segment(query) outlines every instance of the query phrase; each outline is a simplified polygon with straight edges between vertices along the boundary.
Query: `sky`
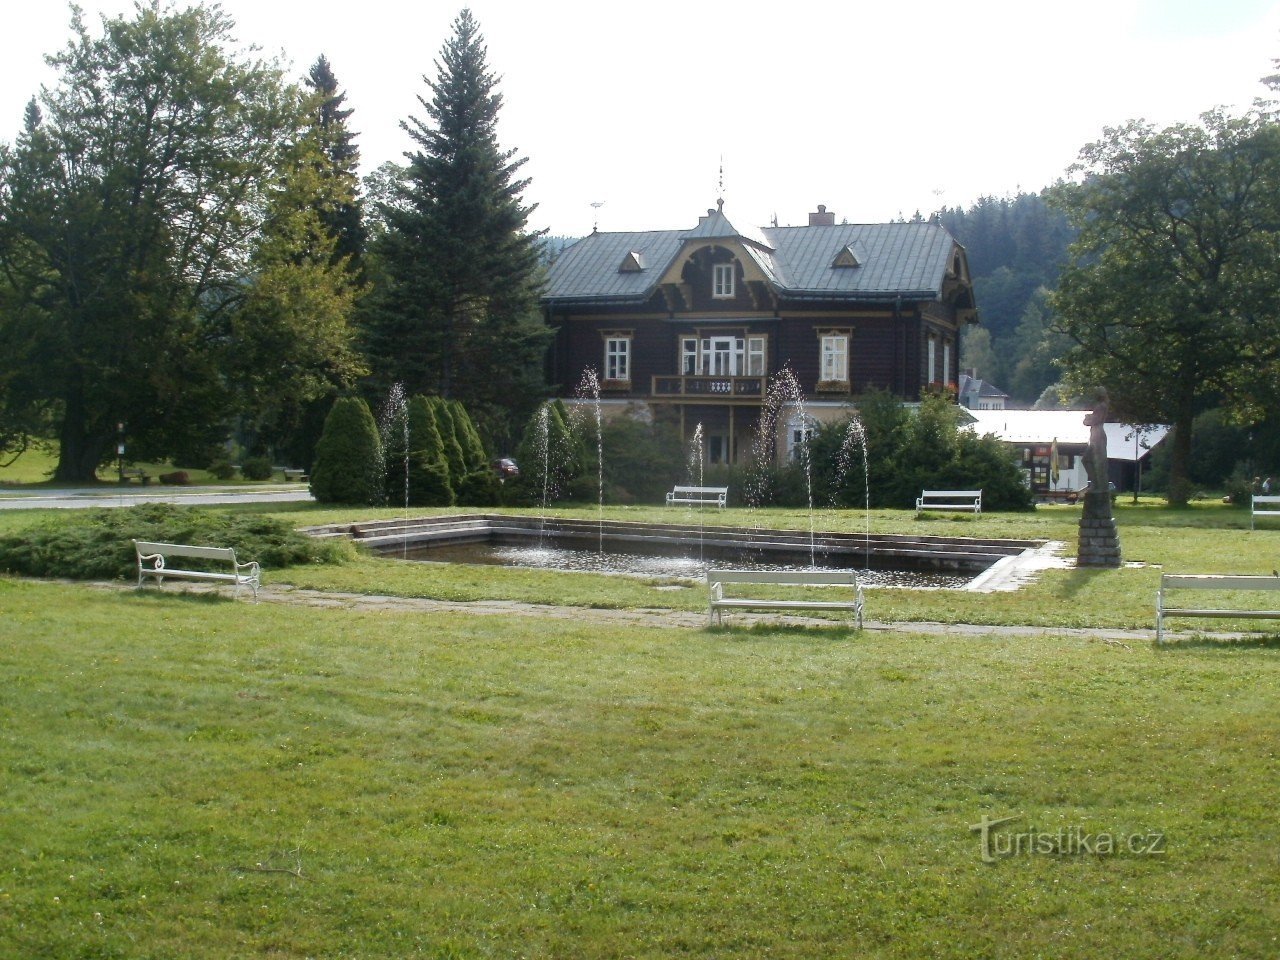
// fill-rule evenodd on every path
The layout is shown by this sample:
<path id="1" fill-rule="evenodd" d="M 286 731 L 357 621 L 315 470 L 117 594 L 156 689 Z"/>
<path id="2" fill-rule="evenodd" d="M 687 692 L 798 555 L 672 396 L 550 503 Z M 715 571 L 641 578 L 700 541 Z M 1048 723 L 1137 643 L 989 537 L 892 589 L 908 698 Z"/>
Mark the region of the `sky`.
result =
<path id="1" fill-rule="evenodd" d="M 1212 107 L 1247 108 L 1280 57 L 1280 0 L 1083 0 L 1061 5 L 1013 0 L 792 0 L 782 3 L 651 0 L 630 4 L 582 0 L 471 0 L 503 98 L 498 130 L 501 145 L 524 157 L 531 226 L 563 237 L 605 231 L 690 228 L 722 196 L 728 218 L 741 227 L 802 224 L 820 203 L 844 222 L 874 222 L 1043 189 L 1065 175 L 1083 146 L 1132 118 L 1163 125 L 1191 121 Z M 464 0 L 444 4 L 430 0 L 221 0 L 242 45 L 282 59 L 299 80 L 322 52 L 347 95 L 365 172 L 414 148 L 399 122 L 425 114 L 418 101 Z M 7 27 L 0 35 L 0 141 L 15 139 L 28 98 L 57 80 L 42 58 L 68 43 L 70 8 L 56 0 L 0 0 Z M 133 0 L 79 0 L 92 34 L 98 34 L 99 14 L 129 14 Z"/>

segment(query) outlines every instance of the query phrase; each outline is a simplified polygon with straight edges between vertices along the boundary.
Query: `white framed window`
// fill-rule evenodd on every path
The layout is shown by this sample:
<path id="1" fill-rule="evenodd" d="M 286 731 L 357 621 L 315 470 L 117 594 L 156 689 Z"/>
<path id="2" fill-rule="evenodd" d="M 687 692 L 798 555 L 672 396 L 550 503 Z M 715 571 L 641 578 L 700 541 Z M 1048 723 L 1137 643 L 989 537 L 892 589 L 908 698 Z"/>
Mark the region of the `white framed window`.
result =
<path id="1" fill-rule="evenodd" d="M 926 383 L 933 383 L 937 381 L 936 370 L 936 339 L 932 336 L 927 336 Z"/>
<path id="2" fill-rule="evenodd" d="M 821 336 L 820 380 L 824 382 L 848 382 L 849 377 L 848 356 L 848 336 L 844 334 L 830 334 Z"/>
<path id="3" fill-rule="evenodd" d="M 698 339 L 694 337 L 684 337 L 681 342 L 681 368 L 683 376 L 693 376 L 699 373 L 699 362 Z"/>
<path id="4" fill-rule="evenodd" d="M 680 368 L 684 376 L 764 376 L 766 368 L 766 336 L 743 337 L 735 334 L 697 337 L 682 337 L 680 343 Z"/>
<path id="5" fill-rule="evenodd" d="M 605 338 L 605 379 L 612 381 L 630 381 L 630 364 L 631 338 L 622 336 L 611 336 Z"/>
<path id="6" fill-rule="evenodd" d="M 766 338 L 762 336 L 747 338 L 747 353 L 746 376 L 764 376 L 766 368 Z"/>
<path id="7" fill-rule="evenodd" d="M 943 382 L 950 383 L 951 357 L 951 341 L 948 339 L 943 341 L 942 362 L 942 368 L 940 378 Z"/>
<path id="8" fill-rule="evenodd" d="M 735 293 L 735 275 L 734 264 L 713 264 L 713 298 L 732 298 Z"/>
<path id="9" fill-rule="evenodd" d="M 788 422 L 787 433 L 787 456 L 789 462 L 798 462 L 815 434 L 816 422 L 810 417 L 797 417 Z"/>

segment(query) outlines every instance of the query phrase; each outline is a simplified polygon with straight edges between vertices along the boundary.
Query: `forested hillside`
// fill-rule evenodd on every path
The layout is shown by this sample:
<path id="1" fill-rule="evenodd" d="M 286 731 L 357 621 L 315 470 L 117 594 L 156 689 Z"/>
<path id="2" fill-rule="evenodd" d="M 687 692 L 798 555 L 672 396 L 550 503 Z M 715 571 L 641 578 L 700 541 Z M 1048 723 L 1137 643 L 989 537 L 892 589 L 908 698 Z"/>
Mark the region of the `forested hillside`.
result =
<path id="1" fill-rule="evenodd" d="M 1052 362 L 1062 346 L 1048 331 L 1049 316 L 1042 291 L 1053 288 L 1073 234 L 1063 214 L 1048 205 L 1042 194 L 1021 193 L 1012 198 L 984 197 L 971 207 L 942 209 L 937 218 L 967 250 L 979 308 L 980 326 L 967 329 L 962 347 L 962 366 L 975 369 L 978 376 L 991 381 L 1009 393 L 1015 403 L 1029 405 L 1051 384 L 1058 380 L 1058 372 Z"/>

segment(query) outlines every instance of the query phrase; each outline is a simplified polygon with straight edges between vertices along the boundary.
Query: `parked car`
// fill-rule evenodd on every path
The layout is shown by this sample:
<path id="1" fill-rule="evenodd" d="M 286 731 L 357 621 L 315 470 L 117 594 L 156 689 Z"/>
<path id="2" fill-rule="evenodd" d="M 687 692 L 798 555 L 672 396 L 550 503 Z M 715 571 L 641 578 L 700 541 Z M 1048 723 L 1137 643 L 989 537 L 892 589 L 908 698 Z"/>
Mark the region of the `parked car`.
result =
<path id="1" fill-rule="evenodd" d="M 495 471 L 500 480 L 504 480 L 514 478 L 519 476 L 519 470 L 518 466 L 514 460 L 510 458 L 500 458 L 492 461 L 491 466 Z"/>

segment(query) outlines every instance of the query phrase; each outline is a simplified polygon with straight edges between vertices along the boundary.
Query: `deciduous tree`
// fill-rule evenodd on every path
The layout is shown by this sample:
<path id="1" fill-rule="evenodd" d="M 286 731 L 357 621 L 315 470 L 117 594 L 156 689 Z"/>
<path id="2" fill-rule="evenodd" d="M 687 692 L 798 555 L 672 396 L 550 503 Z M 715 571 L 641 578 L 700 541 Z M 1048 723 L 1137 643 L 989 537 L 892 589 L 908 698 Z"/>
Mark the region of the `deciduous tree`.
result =
<path id="1" fill-rule="evenodd" d="M 1277 401 L 1280 365 L 1280 127 L 1257 111 L 1238 117 L 1211 111 L 1196 125 L 1181 125 L 1159 130 L 1138 121 L 1112 130 L 1082 151 L 1077 181 L 1058 187 L 1054 197 L 1080 231 L 1053 301 L 1064 331 L 1075 344 L 1065 360 L 1074 385 L 1106 385 L 1118 415 L 1134 422 L 1167 422 L 1173 425 L 1170 503 L 1185 503 L 1189 493 L 1187 470 L 1193 418 L 1210 399 L 1220 399 L 1242 419 Z"/>
<path id="2" fill-rule="evenodd" d="M 112 452 L 119 422 L 127 423 L 131 440 L 160 452 L 226 418 L 229 399 L 211 348 L 225 332 L 225 313 L 238 299 L 254 237 L 261 226 L 265 188 L 298 126 L 298 99 L 284 83 L 278 66 L 231 51 L 232 22 L 214 5 L 176 9 L 138 3 L 133 18 L 103 19 L 101 37 L 91 37 L 78 11 L 73 13 L 71 43 L 49 60 L 60 81 L 39 96 L 40 117 L 28 112 L 28 126 L 14 146 L 0 153 L 0 269 L 5 279 L 2 342 L 21 345 L 0 355 L 0 397 L 10 423 L 44 411 L 52 419 L 60 447 L 57 480 L 86 481 Z"/>

